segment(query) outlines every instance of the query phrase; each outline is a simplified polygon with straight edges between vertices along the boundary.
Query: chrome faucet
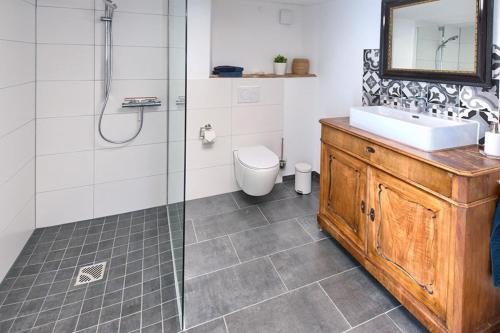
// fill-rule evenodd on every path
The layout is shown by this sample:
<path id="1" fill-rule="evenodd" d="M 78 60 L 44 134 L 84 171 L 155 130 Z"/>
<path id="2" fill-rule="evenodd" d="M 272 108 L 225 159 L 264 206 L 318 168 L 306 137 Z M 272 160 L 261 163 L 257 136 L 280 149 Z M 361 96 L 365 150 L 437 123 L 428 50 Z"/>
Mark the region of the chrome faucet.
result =
<path id="1" fill-rule="evenodd" d="M 417 97 L 415 100 L 416 109 L 417 113 L 423 113 L 427 111 L 427 101 L 425 98 L 421 97 Z"/>

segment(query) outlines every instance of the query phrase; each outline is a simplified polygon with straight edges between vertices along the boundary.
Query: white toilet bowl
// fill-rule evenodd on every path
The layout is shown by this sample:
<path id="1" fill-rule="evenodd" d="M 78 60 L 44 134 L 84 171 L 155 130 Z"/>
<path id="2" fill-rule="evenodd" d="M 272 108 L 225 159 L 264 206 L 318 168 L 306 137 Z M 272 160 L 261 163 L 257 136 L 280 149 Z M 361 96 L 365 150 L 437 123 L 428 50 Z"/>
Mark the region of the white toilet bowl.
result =
<path id="1" fill-rule="evenodd" d="M 279 171 L 279 159 L 277 155 L 267 148 L 263 146 L 253 146 L 249 147 L 242 147 L 234 151 L 234 163 L 236 180 L 238 184 L 245 193 L 252 196 L 262 196 L 271 192 L 275 184 Z"/>

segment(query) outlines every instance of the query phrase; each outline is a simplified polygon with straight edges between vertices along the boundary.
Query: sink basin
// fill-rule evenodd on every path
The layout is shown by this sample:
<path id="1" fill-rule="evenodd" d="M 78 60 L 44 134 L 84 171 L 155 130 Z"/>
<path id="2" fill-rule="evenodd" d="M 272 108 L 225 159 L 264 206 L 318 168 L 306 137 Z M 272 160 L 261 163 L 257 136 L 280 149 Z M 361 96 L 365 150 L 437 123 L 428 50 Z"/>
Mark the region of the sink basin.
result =
<path id="1" fill-rule="evenodd" d="M 458 119 L 421 113 L 399 110 L 381 106 L 373 106 L 369 107 L 353 107 L 350 111 L 350 125 L 374 134 L 429 152 L 477 144 L 479 137 L 479 123 L 471 120 Z"/>

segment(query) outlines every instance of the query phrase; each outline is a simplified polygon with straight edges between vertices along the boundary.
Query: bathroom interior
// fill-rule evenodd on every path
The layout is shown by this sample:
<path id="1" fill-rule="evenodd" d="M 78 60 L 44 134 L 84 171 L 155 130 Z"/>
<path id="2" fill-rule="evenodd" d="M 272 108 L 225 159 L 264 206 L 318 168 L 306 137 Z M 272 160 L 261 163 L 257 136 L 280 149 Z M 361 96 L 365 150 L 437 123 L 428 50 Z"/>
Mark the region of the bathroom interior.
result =
<path id="1" fill-rule="evenodd" d="M 500 78 L 500 2 L 494 0 L 0 0 L 0 333 L 26 332 L 41 333 L 171 333 L 378 332 L 385 333 L 444 332 L 457 333 L 500 332 L 500 209 L 496 210 L 500 194 L 499 82 Z"/>

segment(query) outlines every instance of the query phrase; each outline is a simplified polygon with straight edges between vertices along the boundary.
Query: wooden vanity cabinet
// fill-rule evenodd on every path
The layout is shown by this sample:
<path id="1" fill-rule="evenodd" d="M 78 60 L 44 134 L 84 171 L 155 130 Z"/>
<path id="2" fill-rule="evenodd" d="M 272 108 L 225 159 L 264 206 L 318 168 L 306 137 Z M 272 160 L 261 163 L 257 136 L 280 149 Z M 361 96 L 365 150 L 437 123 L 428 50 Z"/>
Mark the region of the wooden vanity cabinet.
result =
<path id="1" fill-rule="evenodd" d="M 380 282 L 432 332 L 500 332 L 500 290 L 493 287 L 489 251 L 489 240 L 494 212 L 499 194 L 500 162 L 482 157 L 475 146 L 433 153 L 423 152 L 351 127 L 347 118 L 322 119 L 322 152 L 320 206 L 318 221 L 321 227 L 328 232 L 343 246 Z"/>

